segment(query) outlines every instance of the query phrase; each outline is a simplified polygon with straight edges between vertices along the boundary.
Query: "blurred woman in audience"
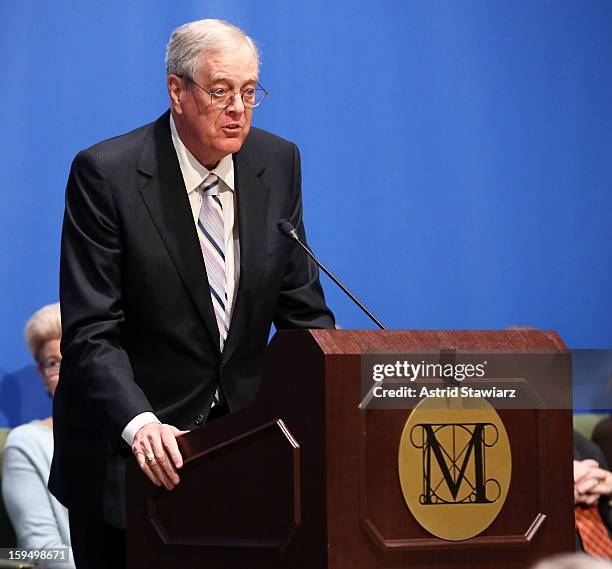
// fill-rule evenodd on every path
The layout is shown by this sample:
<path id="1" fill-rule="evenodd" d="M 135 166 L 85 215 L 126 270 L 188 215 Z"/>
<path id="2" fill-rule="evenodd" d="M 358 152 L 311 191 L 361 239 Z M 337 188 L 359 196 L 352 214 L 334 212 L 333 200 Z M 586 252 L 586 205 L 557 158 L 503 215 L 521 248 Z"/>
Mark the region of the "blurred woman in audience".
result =
<path id="1" fill-rule="evenodd" d="M 601 559 L 597 559 L 581 553 L 575 554 L 562 554 L 551 557 L 536 564 L 532 569 L 610 569 L 610 563 Z"/>
<path id="2" fill-rule="evenodd" d="M 7 511 L 14 527 L 19 547 L 48 548 L 70 548 L 68 512 L 48 491 L 47 486 L 53 452 L 52 417 L 42 420 L 36 420 L 13 429 L 9 434 L 5 445 L 2 482 L 2 492 Z M 61 328 L 59 303 L 45 306 L 36 312 L 28 322 L 25 329 L 26 343 L 35 360 L 46 391 L 52 398 L 57 387 L 61 358 L 60 350 Z M 74 568 L 72 551 L 68 549 L 69 563 L 55 564 L 51 561 L 44 561 L 46 567 Z"/>

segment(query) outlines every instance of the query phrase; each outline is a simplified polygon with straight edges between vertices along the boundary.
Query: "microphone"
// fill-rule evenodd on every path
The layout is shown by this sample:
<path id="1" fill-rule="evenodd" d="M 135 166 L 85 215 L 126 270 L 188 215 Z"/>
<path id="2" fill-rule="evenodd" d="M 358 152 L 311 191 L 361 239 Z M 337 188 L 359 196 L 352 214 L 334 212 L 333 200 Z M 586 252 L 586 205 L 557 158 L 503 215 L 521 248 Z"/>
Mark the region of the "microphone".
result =
<path id="1" fill-rule="evenodd" d="M 315 256 L 308 246 L 301 241 L 294 226 L 287 219 L 281 219 L 276 225 L 283 235 L 297 243 L 313 260 L 317 264 L 320 269 L 324 271 L 341 290 L 382 330 L 386 329 L 384 325 L 379 321 L 366 306 L 356 298 L 354 294 L 349 291 L 346 286 L 335 277 Z"/>

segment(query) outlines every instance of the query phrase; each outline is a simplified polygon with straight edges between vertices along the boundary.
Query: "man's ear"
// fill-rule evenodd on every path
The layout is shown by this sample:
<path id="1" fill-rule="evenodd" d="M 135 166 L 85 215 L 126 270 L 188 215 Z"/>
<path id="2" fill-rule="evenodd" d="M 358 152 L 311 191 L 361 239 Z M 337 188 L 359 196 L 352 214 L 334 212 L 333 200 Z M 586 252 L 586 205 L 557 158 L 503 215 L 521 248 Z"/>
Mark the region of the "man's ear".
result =
<path id="1" fill-rule="evenodd" d="M 167 85 L 171 107 L 174 113 L 178 114 L 182 114 L 182 97 L 186 88 L 184 80 L 176 75 L 169 75 L 167 78 Z"/>

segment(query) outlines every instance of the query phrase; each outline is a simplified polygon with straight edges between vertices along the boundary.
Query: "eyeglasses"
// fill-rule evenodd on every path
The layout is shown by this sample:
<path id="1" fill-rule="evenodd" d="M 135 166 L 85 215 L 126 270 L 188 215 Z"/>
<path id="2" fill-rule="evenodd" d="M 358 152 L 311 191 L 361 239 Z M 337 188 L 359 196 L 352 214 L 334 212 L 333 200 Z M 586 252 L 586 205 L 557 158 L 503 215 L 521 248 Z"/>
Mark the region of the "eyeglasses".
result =
<path id="1" fill-rule="evenodd" d="M 61 364 L 61 360 L 55 357 L 51 357 L 40 363 L 42 369 L 46 372 L 54 372 L 59 371 Z"/>
<path id="2" fill-rule="evenodd" d="M 190 82 L 201 89 L 210 96 L 210 102 L 215 108 L 224 109 L 232 105 L 236 95 L 239 95 L 245 108 L 253 108 L 259 106 L 269 93 L 257 82 L 256 87 L 250 87 L 239 93 L 230 91 L 229 89 L 219 88 L 209 91 L 192 79 L 188 77 L 178 76 Z"/>

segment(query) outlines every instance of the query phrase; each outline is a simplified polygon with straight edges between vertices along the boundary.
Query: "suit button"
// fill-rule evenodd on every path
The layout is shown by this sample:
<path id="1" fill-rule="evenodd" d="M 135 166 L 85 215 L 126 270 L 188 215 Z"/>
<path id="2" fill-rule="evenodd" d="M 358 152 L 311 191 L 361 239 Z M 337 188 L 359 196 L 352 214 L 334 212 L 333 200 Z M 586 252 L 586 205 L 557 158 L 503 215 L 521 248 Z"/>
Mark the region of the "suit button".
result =
<path id="1" fill-rule="evenodd" d="M 204 422 L 204 416 L 201 414 L 194 418 L 194 421 L 195 425 L 199 426 L 200 425 Z"/>

